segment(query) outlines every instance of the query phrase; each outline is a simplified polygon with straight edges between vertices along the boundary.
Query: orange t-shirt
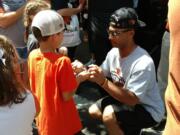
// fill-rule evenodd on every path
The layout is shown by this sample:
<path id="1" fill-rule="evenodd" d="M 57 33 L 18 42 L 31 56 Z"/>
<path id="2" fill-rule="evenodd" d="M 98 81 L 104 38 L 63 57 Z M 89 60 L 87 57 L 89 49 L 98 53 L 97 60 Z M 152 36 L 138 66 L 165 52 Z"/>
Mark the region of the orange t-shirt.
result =
<path id="1" fill-rule="evenodd" d="M 167 110 L 167 120 L 165 128 L 165 130 L 163 133 L 163 135 L 179 135 L 180 133 L 180 13 L 179 15 L 180 7 L 180 0 L 169 0 L 169 7 L 168 18 L 170 34 L 170 48 L 169 63 L 169 67 L 168 86 L 165 95 L 166 106 Z"/>
<path id="2" fill-rule="evenodd" d="M 62 97 L 62 92 L 70 92 L 74 91 L 77 87 L 77 83 L 72 69 L 70 60 L 68 57 L 53 53 L 49 52 L 45 53 L 41 53 L 38 48 L 30 53 L 28 60 L 30 84 L 32 91 L 37 97 L 39 101 L 41 110 L 37 118 L 37 124 L 40 135 L 73 135 L 79 131 L 82 127 L 77 109 L 76 108 L 73 98 L 68 101 L 64 101 Z"/>

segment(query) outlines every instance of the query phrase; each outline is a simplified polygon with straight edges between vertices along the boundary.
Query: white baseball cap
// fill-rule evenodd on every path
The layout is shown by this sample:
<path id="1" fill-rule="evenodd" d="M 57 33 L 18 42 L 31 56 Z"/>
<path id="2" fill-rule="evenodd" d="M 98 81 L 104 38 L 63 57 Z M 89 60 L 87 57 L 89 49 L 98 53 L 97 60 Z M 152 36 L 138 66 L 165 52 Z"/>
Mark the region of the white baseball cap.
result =
<path id="1" fill-rule="evenodd" d="M 45 36 L 49 36 L 55 34 L 56 34 L 63 31 L 65 27 L 64 26 L 64 21 L 61 15 L 59 15 L 56 11 L 50 10 L 44 10 L 39 12 L 38 12 L 33 19 L 31 27 L 36 27 L 40 30 L 43 37 Z"/>

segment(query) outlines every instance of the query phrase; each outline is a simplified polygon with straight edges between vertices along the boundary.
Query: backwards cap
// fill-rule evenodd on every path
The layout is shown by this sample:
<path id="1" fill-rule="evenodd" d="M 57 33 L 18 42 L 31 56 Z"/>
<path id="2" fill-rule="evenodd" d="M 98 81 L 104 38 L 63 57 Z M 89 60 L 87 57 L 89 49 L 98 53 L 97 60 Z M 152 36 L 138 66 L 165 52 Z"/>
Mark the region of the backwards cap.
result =
<path id="1" fill-rule="evenodd" d="M 110 20 L 110 25 L 114 26 L 113 27 L 125 29 L 134 29 L 140 27 L 145 27 L 146 25 L 146 24 L 138 19 L 138 16 L 135 10 L 131 8 L 121 8 L 117 10 L 111 15 Z"/>
<path id="2" fill-rule="evenodd" d="M 63 31 L 64 29 L 64 21 L 61 15 L 59 15 L 56 11 L 50 10 L 45 10 L 38 12 L 33 19 L 32 24 L 32 28 L 35 27 L 36 27 L 40 30 L 43 37 L 45 36 L 49 36 L 55 34 L 56 34 Z"/>

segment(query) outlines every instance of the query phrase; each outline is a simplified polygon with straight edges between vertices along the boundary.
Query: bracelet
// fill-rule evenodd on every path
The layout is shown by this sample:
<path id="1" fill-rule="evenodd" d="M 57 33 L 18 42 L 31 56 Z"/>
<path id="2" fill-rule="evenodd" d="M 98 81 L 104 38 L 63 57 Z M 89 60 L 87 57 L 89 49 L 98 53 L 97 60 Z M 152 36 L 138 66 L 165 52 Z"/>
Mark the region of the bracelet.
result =
<path id="1" fill-rule="evenodd" d="M 105 87 L 108 81 L 108 79 L 106 77 L 105 80 L 101 85 L 101 87 Z"/>

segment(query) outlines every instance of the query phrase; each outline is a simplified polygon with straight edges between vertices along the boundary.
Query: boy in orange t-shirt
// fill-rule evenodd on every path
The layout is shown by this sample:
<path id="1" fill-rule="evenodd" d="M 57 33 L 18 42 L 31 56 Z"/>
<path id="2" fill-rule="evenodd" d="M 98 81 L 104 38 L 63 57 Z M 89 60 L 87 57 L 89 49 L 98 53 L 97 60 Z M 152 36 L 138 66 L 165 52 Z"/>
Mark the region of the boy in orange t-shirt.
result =
<path id="1" fill-rule="evenodd" d="M 30 85 L 33 92 L 37 96 L 40 103 L 41 110 L 37 119 L 37 124 L 40 135 L 73 135 L 80 131 L 82 126 L 80 120 L 76 107 L 74 103 L 73 97 L 72 97 L 79 83 L 87 79 L 89 76 L 87 70 L 79 74 L 75 77 L 72 69 L 71 62 L 69 58 L 58 53 L 57 50 L 63 39 L 64 22 L 62 18 L 59 14 L 54 11 L 50 10 L 46 10 L 38 12 L 34 18 L 32 24 L 32 32 L 39 42 L 41 48 L 33 50 L 30 54 L 28 61 L 29 69 L 29 73 Z"/>

